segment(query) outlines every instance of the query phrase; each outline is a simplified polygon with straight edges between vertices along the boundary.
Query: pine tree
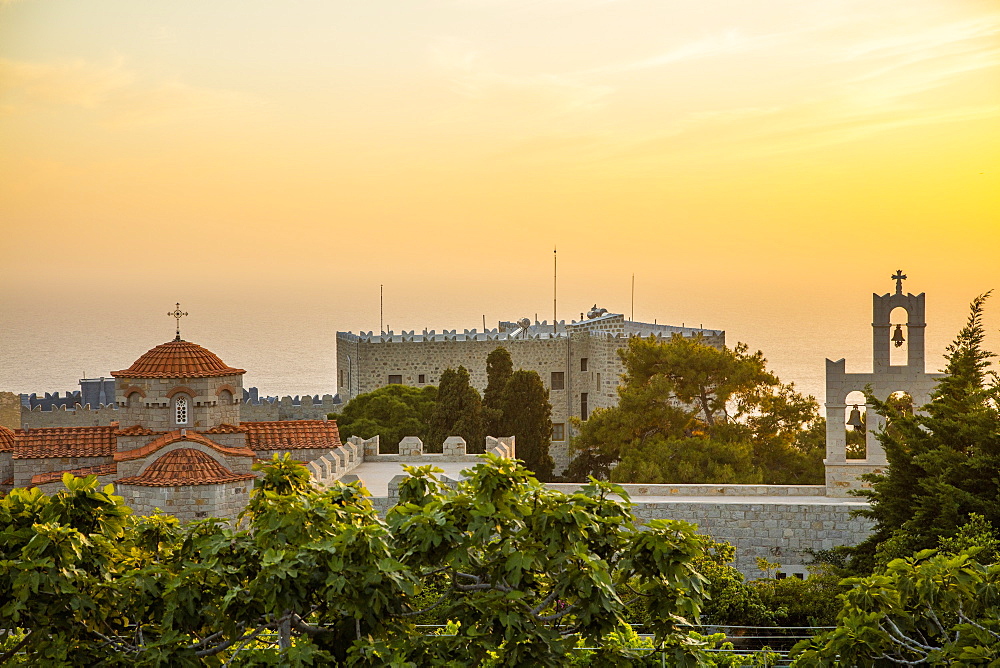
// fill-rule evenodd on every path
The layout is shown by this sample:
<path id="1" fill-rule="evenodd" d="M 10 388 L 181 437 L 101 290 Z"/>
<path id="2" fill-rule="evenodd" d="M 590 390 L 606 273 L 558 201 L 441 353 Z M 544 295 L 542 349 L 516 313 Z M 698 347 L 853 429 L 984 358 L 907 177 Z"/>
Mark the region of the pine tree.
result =
<path id="1" fill-rule="evenodd" d="M 486 434 L 490 436 L 501 436 L 502 420 L 503 415 L 501 407 L 502 393 L 513 372 L 513 365 L 509 351 L 502 347 L 497 347 L 486 358 L 487 385 L 483 395 L 483 411 Z"/>
<path id="2" fill-rule="evenodd" d="M 483 424 L 482 403 L 478 391 L 471 386 L 469 373 L 464 366 L 459 366 L 458 370 L 446 369 L 442 374 L 438 387 L 437 402 L 431 418 L 427 445 L 430 451 L 440 452 L 444 440 L 450 436 L 462 436 L 465 440 L 470 452 L 482 451 L 485 435 Z"/>
<path id="3" fill-rule="evenodd" d="M 537 372 L 533 371 L 519 370 L 512 374 L 505 386 L 501 398 L 501 408 L 503 416 L 501 430 L 505 436 L 514 435 L 516 440 L 516 456 L 524 462 L 526 467 L 533 471 L 538 479 L 544 482 L 552 480 L 554 463 L 549 453 L 552 426 L 551 421 L 552 407 L 548 400 L 548 393 Z"/>
<path id="4" fill-rule="evenodd" d="M 879 438 L 885 449 L 889 466 L 884 473 L 866 476 L 872 487 L 861 492 L 872 504 L 862 514 L 875 521 L 875 533 L 855 550 L 858 568 L 867 569 L 898 556 L 906 556 L 920 549 L 937 547 L 940 539 L 951 537 L 974 514 L 982 515 L 993 527 L 1000 528 L 1000 480 L 996 477 L 1000 466 L 1000 390 L 995 373 L 990 370 L 992 353 L 983 349 L 984 331 L 982 316 L 987 293 L 973 300 L 969 321 L 948 348 L 946 374 L 939 382 L 928 404 L 912 414 L 887 401 L 869 395 L 867 399 L 888 423 Z"/>

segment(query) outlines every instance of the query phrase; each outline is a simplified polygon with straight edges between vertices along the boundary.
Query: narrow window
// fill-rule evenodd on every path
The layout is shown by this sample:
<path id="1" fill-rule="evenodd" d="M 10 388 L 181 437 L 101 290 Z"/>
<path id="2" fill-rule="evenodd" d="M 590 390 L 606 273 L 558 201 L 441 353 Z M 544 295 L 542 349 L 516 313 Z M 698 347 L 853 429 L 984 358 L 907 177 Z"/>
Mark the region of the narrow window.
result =
<path id="1" fill-rule="evenodd" d="M 581 420 L 588 420 L 588 393 L 581 393 L 580 397 L 581 413 Z"/>
<path id="2" fill-rule="evenodd" d="M 188 400 L 184 397 L 180 397 L 176 400 L 175 407 L 175 420 L 177 424 L 187 424 L 188 420 Z"/>
<path id="3" fill-rule="evenodd" d="M 339 374 L 339 386 L 344 386 L 344 372 L 343 368 L 338 370 Z"/>
<path id="4" fill-rule="evenodd" d="M 426 378 L 425 374 L 419 374 L 418 377 L 418 383 L 421 384 L 425 384 L 426 382 Z"/>
<path id="5" fill-rule="evenodd" d="M 563 390 L 565 386 L 564 376 L 564 372 L 551 372 L 550 386 L 552 390 Z"/>
<path id="6" fill-rule="evenodd" d="M 402 384 L 402 376 L 393 374 L 388 376 L 388 384 Z"/>
<path id="7" fill-rule="evenodd" d="M 565 423 L 553 423 L 552 426 L 552 441 L 565 441 Z"/>
<path id="8" fill-rule="evenodd" d="M 584 372 L 588 371 L 588 358 L 581 358 L 580 361 L 581 371 Z"/>
<path id="9" fill-rule="evenodd" d="M 596 375 L 598 391 L 600 392 L 602 391 L 601 382 L 601 374 L 599 371 Z"/>

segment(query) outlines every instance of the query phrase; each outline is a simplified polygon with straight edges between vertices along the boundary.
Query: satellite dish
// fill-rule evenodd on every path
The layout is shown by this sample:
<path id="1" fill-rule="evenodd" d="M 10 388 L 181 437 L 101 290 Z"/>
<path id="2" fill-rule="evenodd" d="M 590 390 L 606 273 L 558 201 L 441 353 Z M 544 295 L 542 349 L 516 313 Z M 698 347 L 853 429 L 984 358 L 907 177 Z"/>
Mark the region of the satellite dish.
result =
<path id="1" fill-rule="evenodd" d="M 518 325 L 522 328 L 526 329 L 531 325 L 531 321 L 529 318 L 525 317 L 526 318 L 523 318 L 518 321 Z"/>

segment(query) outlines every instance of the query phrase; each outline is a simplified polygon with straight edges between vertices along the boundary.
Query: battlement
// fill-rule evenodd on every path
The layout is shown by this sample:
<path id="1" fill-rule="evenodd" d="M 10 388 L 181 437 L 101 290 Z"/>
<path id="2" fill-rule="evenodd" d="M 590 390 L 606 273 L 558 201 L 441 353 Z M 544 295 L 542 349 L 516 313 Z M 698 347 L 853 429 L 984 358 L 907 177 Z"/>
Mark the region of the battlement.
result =
<path id="1" fill-rule="evenodd" d="M 481 331 L 474 329 L 436 331 L 424 329 L 420 334 L 415 330 L 396 332 L 390 330 L 379 335 L 370 331 L 357 333 L 337 331 L 337 339 L 345 342 L 373 344 L 443 342 L 547 340 L 568 338 L 577 333 L 584 333 L 592 335 L 603 335 L 610 339 L 628 339 L 636 336 L 668 338 L 676 334 L 686 337 L 693 337 L 700 334 L 708 338 L 724 337 L 724 330 L 718 330 L 625 321 L 618 322 L 608 319 L 603 322 L 572 322 L 567 325 L 565 321 L 558 321 L 555 333 L 547 320 L 528 327 L 520 327 L 515 323 L 500 323 L 514 325 L 513 329 L 508 330 L 503 327 Z M 600 326 L 614 324 L 621 325 L 615 329 L 605 329 Z"/>
<path id="2" fill-rule="evenodd" d="M 273 396 L 260 396 L 257 387 L 243 388 L 243 401 L 244 405 L 260 406 L 266 404 L 278 404 L 288 406 L 336 405 L 342 403 L 339 395 L 326 394 L 322 395 L 297 395 L 293 396 L 287 395 L 281 397 Z"/>

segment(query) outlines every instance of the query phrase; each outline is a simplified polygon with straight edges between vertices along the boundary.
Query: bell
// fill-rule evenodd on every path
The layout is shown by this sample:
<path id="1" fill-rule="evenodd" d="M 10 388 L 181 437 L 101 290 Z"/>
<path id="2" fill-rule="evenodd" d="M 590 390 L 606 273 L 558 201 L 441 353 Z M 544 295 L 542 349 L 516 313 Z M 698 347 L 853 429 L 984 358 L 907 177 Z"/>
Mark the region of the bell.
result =
<path id="1" fill-rule="evenodd" d="M 901 324 L 897 324 L 894 332 L 892 338 L 895 347 L 901 347 L 905 340 Z"/>
<path id="2" fill-rule="evenodd" d="M 858 405 L 854 405 L 847 422 L 847 426 L 851 426 L 857 431 L 864 431 L 864 424 L 862 421 L 861 414 Z"/>

